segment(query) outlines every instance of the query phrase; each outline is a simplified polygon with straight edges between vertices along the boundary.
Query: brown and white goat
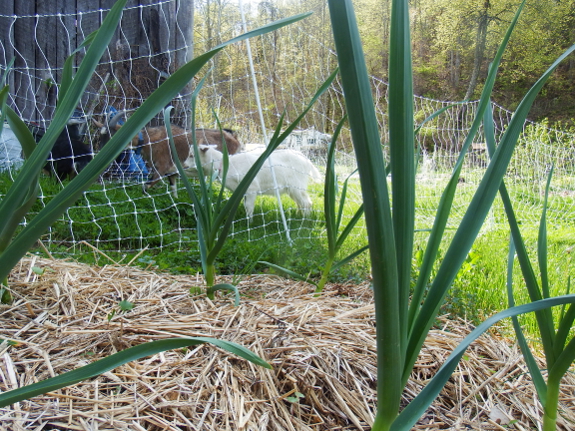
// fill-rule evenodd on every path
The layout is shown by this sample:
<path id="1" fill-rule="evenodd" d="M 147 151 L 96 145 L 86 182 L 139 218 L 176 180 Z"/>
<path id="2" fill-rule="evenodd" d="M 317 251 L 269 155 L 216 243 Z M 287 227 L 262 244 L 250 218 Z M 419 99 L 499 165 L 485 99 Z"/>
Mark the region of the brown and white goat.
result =
<path id="1" fill-rule="evenodd" d="M 173 196 L 177 198 L 177 189 L 176 180 L 178 172 L 172 156 L 167 131 L 165 126 L 145 128 L 128 143 L 128 148 L 138 151 L 141 149 L 141 154 L 153 175 L 145 187 L 151 188 L 163 177 L 168 176 Z M 234 154 L 240 151 L 242 147 L 232 131 L 228 129 L 221 130 L 215 129 L 196 129 L 196 140 L 198 145 L 214 145 L 221 151 L 223 142 L 225 142 L 229 154 Z M 194 152 L 192 146 L 192 132 L 175 125 L 170 125 L 177 153 L 182 164 L 190 176 L 194 176 L 195 164 Z M 120 127 L 119 122 L 126 112 L 120 111 L 112 119 L 107 126 L 94 121 L 97 126 L 101 128 L 101 143 L 105 144 Z"/>

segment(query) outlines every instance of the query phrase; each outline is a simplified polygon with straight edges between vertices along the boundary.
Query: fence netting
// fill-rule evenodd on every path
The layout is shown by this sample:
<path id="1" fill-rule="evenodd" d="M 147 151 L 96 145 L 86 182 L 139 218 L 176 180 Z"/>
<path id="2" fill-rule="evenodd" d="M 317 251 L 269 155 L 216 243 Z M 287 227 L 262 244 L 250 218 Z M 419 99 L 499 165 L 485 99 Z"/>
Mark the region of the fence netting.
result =
<path id="1" fill-rule="evenodd" d="M 120 26 L 75 114 L 81 138 L 95 154 L 100 148 L 100 129 L 95 123 L 103 123 L 119 111 L 131 112 L 175 70 L 194 56 L 244 32 L 239 4 L 202 1 L 151 0 L 129 2 Z M 148 191 L 142 191 L 148 172 L 136 155 L 126 151 L 42 239 L 56 253 L 87 243 L 102 249 L 126 252 L 174 247 L 182 251 L 196 246 L 194 209 L 180 181 L 179 198 L 172 197 L 167 180 Z M 0 14 L 0 65 L 2 74 L 13 57 L 15 61 L 8 73 L 9 103 L 33 129 L 43 131 L 49 126 L 56 104 L 64 59 L 101 23 L 113 1 L 81 2 L 23 2 L 14 0 Z M 258 89 L 268 136 L 284 114 L 286 123 L 293 121 L 338 64 L 331 42 L 328 14 L 324 2 L 300 6 L 299 10 L 271 2 L 257 3 L 243 2 L 248 29 L 312 8 L 315 12 L 309 19 L 250 41 Z M 535 226 L 539 220 L 547 175 L 552 165 L 555 171 L 550 194 L 548 222 L 574 240 L 573 219 L 575 184 L 575 138 L 572 132 L 553 129 L 545 123 L 527 122 L 505 179 L 522 224 Z M 415 118 L 417 126 L 440 108 L 448 107 L 441 115 L 425 123 L 416 137 L 419 153 L 417 181 L 418 230 L 430 229 L 442 191 L 476 113 L 477 102 L 459 104 L 415 96 Z M 207 76 L 195 114 L 198 127 L 217 127 L 216 115 L 223 127 L 234 130 L 245 147 L 265 145 L 245 43 L 235 43 L 219 53 L 197 78 Z M 324 173 L 327 147 L 335 128 L 345 111 L 343 93 L 337 81 L 299 125 L 283 146 L 300 150 Z M 480 129 L 467 156 L 449 224 L 451 228 L 457 226 L 488 163 L 484 136 Z M 258 199 L 252 222 L 239 212 L 231 234 L 253 241 L 285 235 L 273 196 Z M 288 198 L 284 199 L 289 228 L 300 237 L 322 235 L 323 184 L 310 185 L 315 214 L 306 219 Z M 340 182 L 350 176 L 349 206 L 357 206 L 362 202 L 349 130 L 344 129 L 337 143 L 337 170 Z M 7 125 L 0 139 L 0 197 L 23 161 Z M 381 133 L 383 153 L 388 155 L 386 81 L 372 76 L 373 95 Z M 191 125 L 190 95 L 197 81 L 191 82 L 173 102 L 175 123 L 187 129 Z M 39 199 L 30 216 L 41 209 L 69 180 L 54 175 L 43 183 Z M 494 103 L 493 112 L 498 136 L 504 132 L 513 113 Z M 505 226 L 505 217 L 498 199 L 485 226 Z M 360 225 L 355 234 L 365 240 L 365 233 Z M 160 113 L 151 125 L 162 124 Z M 80 63 L 83 54 L 80 50 L 75 64 Z"/>

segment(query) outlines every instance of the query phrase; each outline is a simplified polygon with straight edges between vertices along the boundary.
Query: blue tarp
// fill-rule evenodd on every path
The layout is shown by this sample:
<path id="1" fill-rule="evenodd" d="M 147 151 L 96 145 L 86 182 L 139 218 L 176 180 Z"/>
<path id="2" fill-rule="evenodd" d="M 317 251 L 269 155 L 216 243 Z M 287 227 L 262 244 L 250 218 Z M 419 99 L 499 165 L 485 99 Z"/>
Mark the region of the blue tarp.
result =
<path id="1" fill-rule="evenodd" d="M 149 172 L 145 163 L 141 155 L 130 149 L 129 149 L 122 152 L 116 160 L 116 164 L 112 168 L 110 173 L 116 177 L 122 177 L 126 179 L 134 179 L 140 181 L 147 179 Z M 117 114 L 117 110 L 113 107 L 109 107 L 108 112 L 109 117 L 108 122 Z M 123 124 L 124 120 L 119 120 L 118 124 Z"/>

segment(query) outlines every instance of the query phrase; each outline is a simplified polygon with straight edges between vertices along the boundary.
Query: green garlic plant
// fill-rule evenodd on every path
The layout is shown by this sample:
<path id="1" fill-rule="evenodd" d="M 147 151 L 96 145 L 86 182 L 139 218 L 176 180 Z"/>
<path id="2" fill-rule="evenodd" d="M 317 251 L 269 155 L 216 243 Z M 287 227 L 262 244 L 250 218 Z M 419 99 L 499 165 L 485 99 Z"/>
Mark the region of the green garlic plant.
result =
<path id="1" fill-rule="evenodd" d="M 192 133 L 193 148 L 199 179 L 199 194 L 195 191 L 187 177 L 182 163 L 176 158 L 174 160 L 189 195 L 193 203 L 198 222 L 197 226 L 201 260 L 207 289 L 207 294 L 210 299 L 214 299 L 214 295 L 217 290 L 227 290 L 235 292 L 235 304 L 239 304 L 239 293 L 236 286 L 226 283 L 215 284 L 215 262 L 226 241 L 237 211 L 251 183 L 271 153 L 290 135 L 317 100 L 329 87 L 337 75 L 337 69 L 321 86 L 302 113 L 282 132 L 284 116 L 281 117 L 270 141 L 265 150 L 246 174 L 227 201 L 223 194 L 229 161 L 226 146 L 222 146 L 224 152 L 221 189 L 214 200 L 212 190 L 214 177 L 205 178 L 196 140 L 195 133 Z M 192 96 L 192 113 L 195 112 L 195 101 L 198 93 L 201 88 L 202 81 Z M 175 155 L 176 150 L 169 126 L 168 128 L 171 148 Z M 170 108 L 167 108 L 164 116 L 166 124 L 169 125 L 169 116 Z M 195 118 L 192 114 L 192 130 L 195 130 Z"/>
<path id="2" fill-rule="evenodd" d="M 556 328 L 554 318 L 550 307 L 536 312 L 536 321 L 547 369 L 547 382 L 535 360 L 517 317 L 513 315 L 512 320 L 518 343 L 531 375 L 536 392 L 543 409 L 542 431 L 551 431 L 556 429 L 561 379 L 568 371 L 575 360 L 575 339 L 572 335 L 572 328 L 575 321 L 575 304 L 571 303 L 568 308 L 563 302 Z M 537 246 L 539 277 L 537 277 L 519 228 L 519 224 L 510 198 L 504 182 L 502 182 L 499 190 L 504 206 L 511 232 L 508 261 L 507 292 L 509 307 L 514 307 L 513 266 L 516 253 L 527 292 L 532 303 L 551 298 L 547 260 L 547 232 L 546 219 L 549 190 L 554 167 L 549 170 L 539 228 Z M 495 154 L 496 149 L 494 126 L 491 110 L 487 110 L 484 117 L 484 128 L 489 155 Z M 570 277 L 566 281 L 566 294 L 570 293 Z"/>
<path id="3" fill-rule="evenodd" d="M 378 372 L 376 413 L 372 431 L 410 430 L 441 390 L 471 342 L 501 319 L 567 302 L 575 302 L 575 295 L 546 299 L 508 309 L 493 316 L 478 326 L 452 353 L 434 377 L 411 402 L 401 408 L 403 391 L 429 331 L 434 322 L 447 292 L 466 258 L 498 191 L 528 112 L 536 95 L 553 70 L 575 47 L 571 47 L 549 69 L 525 96 L 500 142 L 456 232 L 449 244 L 442 262 L 437 262 L 438 250 L 443 238 L 465 155 L 483 120 L 484 113 L 490 106 L 489 100 L 503 53 L 524 4 L 520 6 L 495 56 L 483 89 L 476 117 L 465 140 L 449 181 L 442 195 L 412 295 L 411 290 L 411 264 L 413 255 L 415 222 L 415 152 L 409 2 L 405 0 L 392 0 L 389 67 L 389 123 L 391 190 L 388 190 L 385 167 L 372 95 L 357 25 L 351 0 L 328 0 L 345 101 L 361 183 L 372 270 L 376 320 L 377 366 Z M 432 268 L 437 265 L 437 272 L 431 281 Z"/>
<path id="4" fill-rule="evenodd" d="M 535 360 L 517 317 L 512 317 L 513 324 L 520 348 L 529 370 L 540 402 L 543 408 L 542 431 L 549 431 L 556 430 L 561 380 L 575 361 L 575 339 L 572 335 L 572 328 L 575 321 L 575 304 L 571 303 L 568 308 L 563 303 L 556 327 L 551 309 L 547 308 L 536 313 L 536 320 L 546 365 L 547 377 L 546 382 Z M 538 259 L 540 275 L 539 282 L 530 260 L 509 200 L 505 204 L 511 229 L 511 235 L 508 262 L 508 275 L 507 279 L 508 301 L 510 307 L 514 307 L 513 269 L 514 255 L 517 254 L 523 277 L 530 299 L 534 302 L 551 297 L 548 280 L 547 255 L 546 208 L 552 171 L 550 172 L 545 194 L 543 210 L 539 228 L 538 243 Z M 570 293 L 570 277 L 566 281 L 566 294 Z"/>
<path id="5" fill-rule="evenodd" d="M 335 170 L 335 152 L 337 139 L 346 120 L 344 117 L 339 123 L 334 133 L 328 149 L 325 181 L 324 186 L 324 213 L 326 224 L 326 234 L 328 242 L 327 259 L 321 271 L 321 277 L 317 283 L 302 275 L 281 266 L 265 261 L 260 262 L 296 279 L 308 282 L 316 286 L 315 293 L 322 293 L 331 273 L 340 267 L 350 262 L 366 250 L 369 246 L 364 246 L 338 261 L 336 259 L 346 239 L 363 216 L 363 204 L 357 209 L 355 213 L 345 226 L 343 226 L 343 217 L 347 194 L 348 181 L 353 173 L 348 176 L 343 183 L 340 195 L 338 188 L 338 179 Z"/>
<path id="6" fill-rule="evenodd" d="M 59 98 L 57 107 L 50 125 L 38 145 L 26 125 L 6 103 L 9 90 L 6 86 L 0 89 L 1 116 L 5 116 L 22 146 L 26 160 L 9 190 L 0 203 L 0 280 L 2 289 L 0 293 L 5 300 L 9 300 L 8 276 L 13 268 L 53 222 L 57 220 L 66 209 L 75 202 L 121 152 L 135 135 L 160 111 L 172 101 L 209 60 L 229 44 L 272 31 L 304 18 L 310 14 L 302 14 L 274 22 L 225 42 L 189 62 L 176 71 L 155 91 L 143 103 L 104 147 L 84 169 L 32 219 L 19 231 L 19 226 L 36 200 L 39 189 L 38 180 L 41 170 L 54 143 L 78 104 L 99 61 L 113 37 L 127 0 L 118 0 L 106 16 L 99 30 L 89 35 L 76 52 L 88 46 L 87 52 L 76 72 L 73 67 L 73 55 L 66 60 L 58 93 Z M 130 348 L 61 375 L 0 394 L 0 408 L 101 374 L 128 362 L 166 350 L 206 343 L 211 343 L 254 363 L 271 369 L 271 366 L 244 347 L 226 341 L 202 337 L 189 337 L 154 341 Z M 12 345 L 8 339 L 2 345 Z"/>

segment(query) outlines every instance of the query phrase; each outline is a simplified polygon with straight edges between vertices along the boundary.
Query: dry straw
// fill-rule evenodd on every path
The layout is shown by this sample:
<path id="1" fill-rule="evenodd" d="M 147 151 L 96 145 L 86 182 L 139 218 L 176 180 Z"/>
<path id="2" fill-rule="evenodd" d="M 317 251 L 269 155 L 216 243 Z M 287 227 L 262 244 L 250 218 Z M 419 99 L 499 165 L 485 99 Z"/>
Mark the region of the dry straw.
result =
<path id="1" fill-rule="evenodd" d="M 237 308 L 227 298 L 211 301 L 204 295 L 191 299 L 188 288 L 205 283 L 201 277 L 163 274 L 122 265 L 94 267 L 67 261 L 43 259 L 34 256 L 25 258 L 12 273 L 10 281 L 15 303 L 0 307 L 0 326 L 5 337 L 18 342 L 18 346 L 0 346 L 0 391 L 4 391 L 68 371 L 136 344 L 176 336 L 207 336 L 229 340 L 247 347 L 274 365 L 272 370 L 265 370 L 216 348 L 206 346 L 164 352 L 120 367 L 97 378 L 0 409 L 0 429 L 145 430 L 367 430 L 374 421 L 376 365 L 373 295 L 367 283 L 362 285 L 328 284 L 324 293 L 316 298 L 310 285 L 266 275 L 246 277 L 238 286 L 245 296 Z M 493 333 L 480 337 L 471 347 L 441 394 L 414 428 L 419 430 L 452 429 L 470 430 L 532 429 L 542 414 L 527 370 L 516 344 Z M 444 315 L 438 328 L 430 332 L 404 394 L 404 404 L 420 391 L 456 345 L 474 328 L 463 321 L 449 321 Z M 575 420 L 573 400 L 574 376 L 568 373 L 562 385 L 560 430 L 570 430 Z M 116 313 L 110 322 L 107 317 L 122 299 L 132 301 L 136 307 L 128 313 Z M 298 392 L 305 396 L 292 403 Z"/>

